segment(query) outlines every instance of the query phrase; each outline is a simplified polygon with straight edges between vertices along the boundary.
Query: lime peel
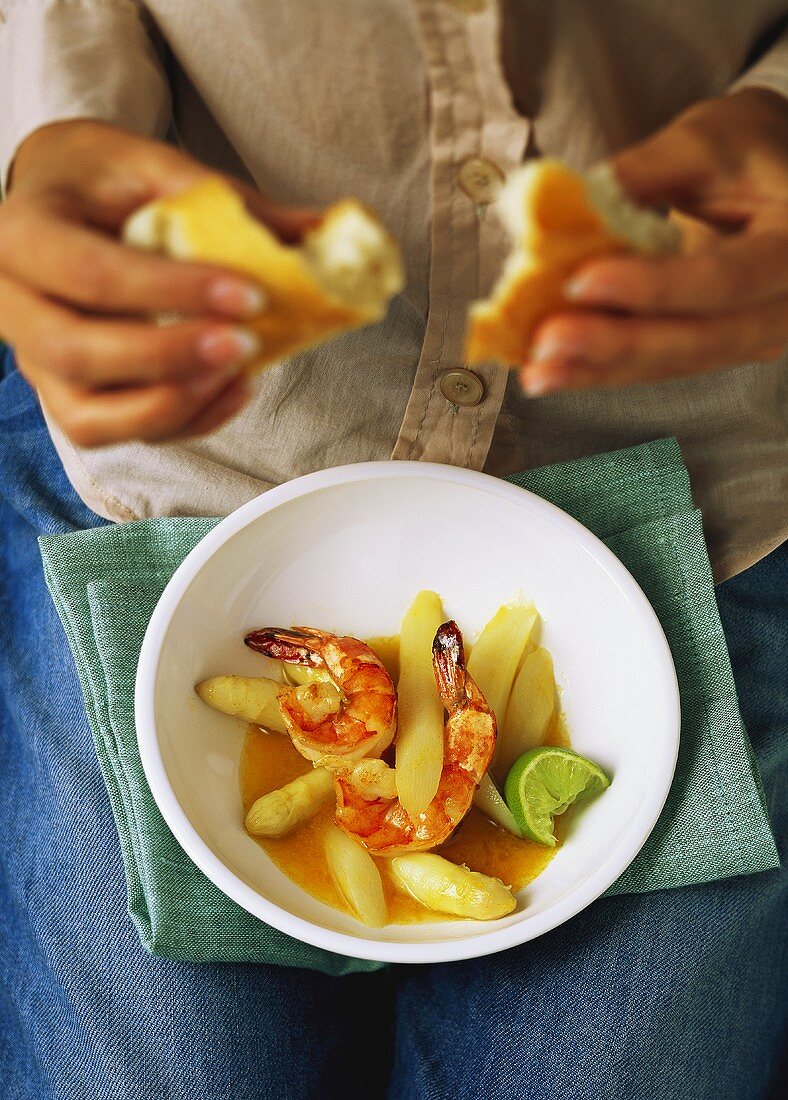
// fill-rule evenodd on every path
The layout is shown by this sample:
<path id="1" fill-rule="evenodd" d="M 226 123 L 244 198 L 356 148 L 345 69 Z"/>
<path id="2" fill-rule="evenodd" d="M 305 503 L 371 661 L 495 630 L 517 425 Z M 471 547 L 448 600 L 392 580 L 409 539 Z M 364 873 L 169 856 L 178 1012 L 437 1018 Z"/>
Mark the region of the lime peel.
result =
<path id="1" fill-rule="evenodd" d="M 553 831 L 554 817 L 564 813 L 577 799 L 591 797 L 610 786 L 610 780 L 597 764 L 568 749 L 552 746 L 542 746 L 530 750 L 519 757 L 510 770 L 505 783 L 504 792 L 505 800 L 524 836 L 552 848 L 558 843 Z"/>

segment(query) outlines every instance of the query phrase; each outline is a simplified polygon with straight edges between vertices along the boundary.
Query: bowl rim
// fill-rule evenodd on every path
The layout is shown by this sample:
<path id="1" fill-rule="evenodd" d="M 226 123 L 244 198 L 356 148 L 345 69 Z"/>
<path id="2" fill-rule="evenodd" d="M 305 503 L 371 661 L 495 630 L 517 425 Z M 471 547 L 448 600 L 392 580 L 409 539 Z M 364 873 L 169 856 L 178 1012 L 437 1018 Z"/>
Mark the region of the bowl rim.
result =
<path id="1" fill-rule="evenodd" d="M 208 879 L 237 904 L 272 927 L 310 945 L 347 957 L 384 962 L 413 963 L 444 962 L 480 957 L 525 943 L 563 924 L 597 899 L 623 873 L 647 841 L 665 804 L 672 783 L 679 747 L 681 713 L 678 682 L 670 647 L 652 605 L 625 566 L 601 540 L 571 515 L 530 491 L 493 475 L 448 465 L 415 461 L 377 461 L 339 466 L 307 474 L 265 491 L 223 518 L 185 557 L 162 592 L 145 633 L 137 666 L 134 700 L 135 725 L 142 766 L 159 811 L 181 847 Z M 670 713 L 674 741 L 653 769 L 651 785 L 624 833 L 596 870 L 531 920 L 500 927 L 493 921 L 488 931 L 436 941 L 402 943 L 374 940 L 329 929 L 285 910 L 253 889 L 232 872 L 203 840 L 183 810 L 169 780 L 159 748 L 155 717 L 156 674 L 161 651 L 175 610 L 201 568 L 222 545 L 261 516 L 297 498 L 323 489 L 352 482 L 406 477 L 439 480 L 480 489 L 517 504 L 526 493 L 532 506 L 584 547 L 637 608 L 643 629 L 649 634 Z"/>

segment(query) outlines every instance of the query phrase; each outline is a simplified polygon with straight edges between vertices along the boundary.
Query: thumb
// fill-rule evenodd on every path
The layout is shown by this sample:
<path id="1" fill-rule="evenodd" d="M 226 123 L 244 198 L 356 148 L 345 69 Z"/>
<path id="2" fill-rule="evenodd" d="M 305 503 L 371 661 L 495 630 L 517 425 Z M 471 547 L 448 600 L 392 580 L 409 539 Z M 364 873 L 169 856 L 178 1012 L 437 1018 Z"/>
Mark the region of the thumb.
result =
<path id="1" fill-rule="evenodd" d="M 699 203 L 707 191 L 715 167 L 708 145 L 695 128 L 678 122 L 666 127 L 642 142 L 628 147 L 612 158 L 610 162 L 621 185 L 631 198 L 647 206 L 671 206 L 681 210 L 692 211 Z"/>
<path id="2" fill-rule="evenodd" d="M 125 178 L 113 204 L 105 203 L 108 219 L 118 224 L 134 209 L 144 202 L 156 198 L 174 196 L 205 180 L 217 176 L 216 171 L 185 155 L 165 148 L 158 157 L 153 156 L 147 162 L 145 180 Z M 231 176 L 223 175 L 224 180 L 242 199 L 249 213 L 267 226 L 285 242 L 299 242 L 309 228 L 319 223 L 321 216 L 318 211 L 280 205 L 268 199 L 254 188 Z"/>
<path id="3" fill-rule="evenodd" d="M 323 216 L 321 211 L 309 208 L 293 207 L 281 205 L 267 198 L 254 188 L 228 176 L 227 180 L 243 199 L 249 213 L 267 226 L 282 240 L 288 243 L 296 243 L 302 240 L 306 232 L 319 224 Z"/>
<path id="4" fill-rule="evenodd" d="M 126 157 L 116 171 L 105 173 L 102 179 L 102 193 L 98 195 L 98 186 L 93 187 L 92 199 L 102 221 L 108 228 L 117 228 L 133 209 L 150 200 L 176 195 L 217 174 L 216 170 L 163 142 L 155 142 L 131 137 Z M 250 214 L 264 223 L 285 241 L 299 241 L 308 229 L 320 221 L 319 212 L 280 205 L 264 197 L 253 187 L 228 175 L 222 176 L 243 200 Z"/>

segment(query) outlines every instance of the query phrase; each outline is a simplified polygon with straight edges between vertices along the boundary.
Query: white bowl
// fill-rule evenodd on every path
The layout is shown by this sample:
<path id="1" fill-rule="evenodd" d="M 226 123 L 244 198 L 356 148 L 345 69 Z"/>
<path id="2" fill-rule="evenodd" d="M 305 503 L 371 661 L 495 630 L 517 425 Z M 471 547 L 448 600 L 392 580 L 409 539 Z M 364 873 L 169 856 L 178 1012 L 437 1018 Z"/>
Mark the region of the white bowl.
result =
<path id="1" fill-rule="evenodd" d="M 668 644 L 651 606 L 627 570 L 595 536 L 559 509 L 520 488 L 480 473 L 427 463 L 385 462 L 347 466 L 308 475 L 269 491 L 228 516 L 190 552 L 167 586 L 149 624 L 139 660 L 135 702 L 140 755 L 150 787 L 165 821 L 192 860 L 222 891 L 254 915 L 294 937 L 340 954 L 403 963 L 455 960 L 500 951 L 557 927 L 601 895 L 630 864 L 653 828 L 670 788 L 678 747 L 680 715 L 677 682 Z M 370 929 L 308 895 L 285 876 L 243 829 L 238 773 L 244 728 L 204 706 L 193 693 L 197 681 L 222 673 L 265 675 L 273 665 L 243 646 L 244 633 L 259 626 L 304 623 L 361 637 L 395 635 L 411 598 L 423 587 L 440 592 L 447 612 L 471 641 L 499 605 L 520 592 L 535 603 L 544 618 L 543 644 L 552 652 L 573 748 L 598 762 L 614 779 L 608 791 L 576 812 L 567 839 L 544 872 L 518 895 L 517 912 L 494 922 L 440 922 Z"/>

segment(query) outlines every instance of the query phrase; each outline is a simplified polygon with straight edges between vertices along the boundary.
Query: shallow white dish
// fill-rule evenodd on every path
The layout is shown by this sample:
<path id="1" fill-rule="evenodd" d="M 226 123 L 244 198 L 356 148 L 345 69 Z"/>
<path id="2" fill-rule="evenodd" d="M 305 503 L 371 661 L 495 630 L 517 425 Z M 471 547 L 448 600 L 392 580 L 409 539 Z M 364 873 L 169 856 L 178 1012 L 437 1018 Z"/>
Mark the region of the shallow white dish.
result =
<path id="1" fill-rule="evenodd" d="M 147 630 L 138 665 L 135 706 L 142 765 L 162 815 L 189 856 L 220 889 L 251 913 L 300 940 L 349 956 L 407 963 L 462 959 L 492 953 L 532 939 L 567 920 L 603 893 L 632 861 L 653 828 L 670 788 L 678 747 L 680 718 L 677 682 L 669 648 L 654 611 L 631 576 L 605 545 L 567 514 L 526 491 L 481 473 L 427 463 L 383 462 L 341 467 L 308 475 L 265 493 L 227 517 L 188 555 L 164 591 Z M 238 770 L 245 727 L 203 705 L 193 692 L 195 682 L 222 673 L 268 675 L 275 665 L 243 646 L 246 632 L 267 625 L 308 624 L 361 637 L 396 634 L 408 602 L 423 587 L 437 590 L 470 643 L 499 605 L 520 592 L 535 603 L 544 619 L 543 643 L 552 652 L 573 748 L 597 761 L 614 779 L 608 791 L 575 813 L 567 840 L 544 872 L 519 894 L 517 912 L 494 922 L 436 922 L 372 930 L 312 898 L 288 879 L 243 829 Z"/>

